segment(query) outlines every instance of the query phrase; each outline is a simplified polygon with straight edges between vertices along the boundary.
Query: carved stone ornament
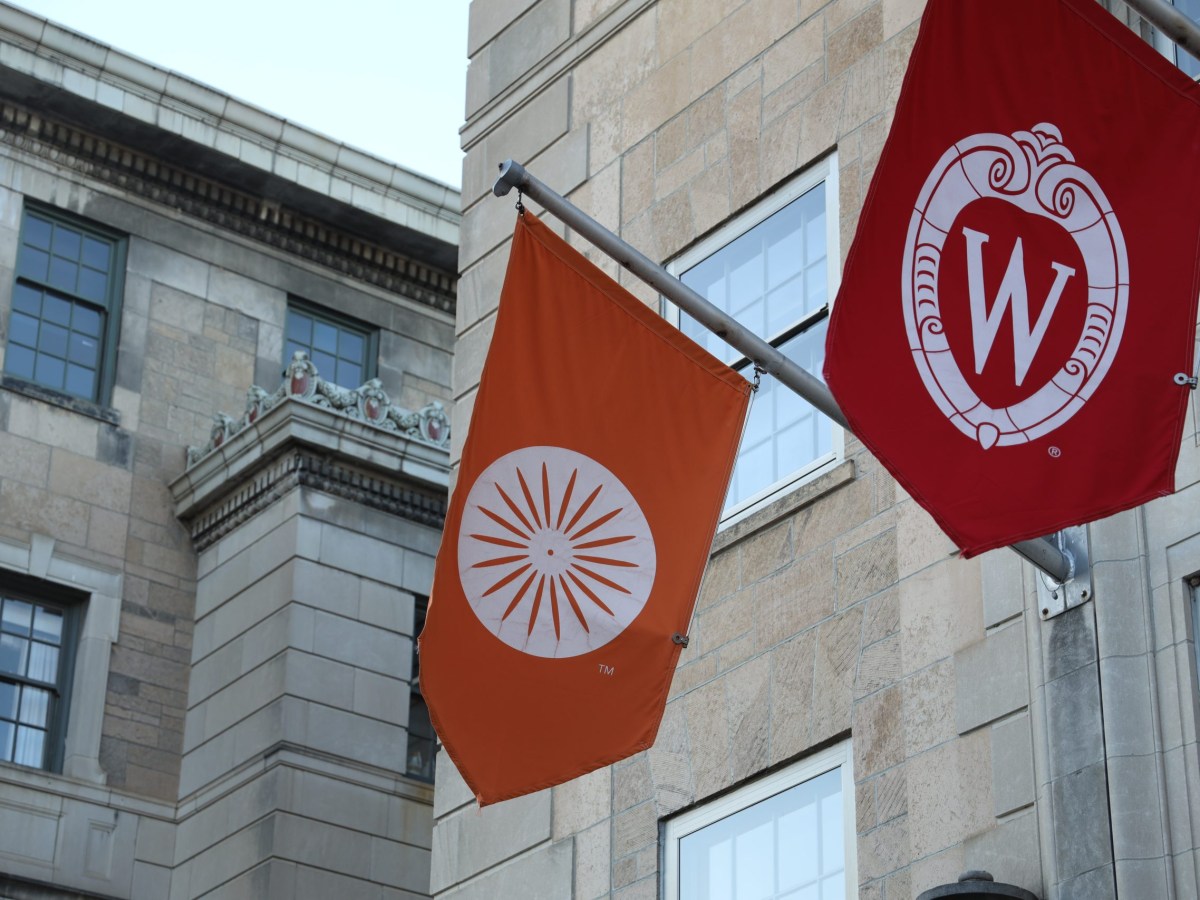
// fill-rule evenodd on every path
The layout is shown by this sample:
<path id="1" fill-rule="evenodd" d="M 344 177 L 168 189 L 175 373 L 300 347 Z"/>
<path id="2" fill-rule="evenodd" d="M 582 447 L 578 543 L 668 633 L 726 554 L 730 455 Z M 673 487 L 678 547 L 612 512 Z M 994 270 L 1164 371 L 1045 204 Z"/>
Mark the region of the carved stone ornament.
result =
<path id="1" fill-rule="evenodd" d="M 443 448 L 448 446 L 450 437 L 449 420 L 442 405 L 435 400 L 415 412 L 392 405 L 379 380 L 374 378 L 355 389 L 342 388 L 321 378 L 316 367 L 303 351 L 295 351 L 280 385 L 273 394 L 256 385 L 249 387 L 244 414 L 237 421 L 224 413 L 216 412 L 209 442 L 203 447 L 188 447 L 186 464 L 191 467 L 256 421 L 285 399 L 295 399 L 330 410 L 404 437 Z"/>

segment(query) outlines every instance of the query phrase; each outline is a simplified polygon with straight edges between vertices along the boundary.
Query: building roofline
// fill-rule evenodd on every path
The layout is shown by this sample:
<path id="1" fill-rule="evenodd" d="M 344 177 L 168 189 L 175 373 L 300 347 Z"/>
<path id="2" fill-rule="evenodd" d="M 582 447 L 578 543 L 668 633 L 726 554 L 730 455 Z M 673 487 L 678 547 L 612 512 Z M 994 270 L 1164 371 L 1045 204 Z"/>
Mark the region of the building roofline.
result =
<path id="1" fill-rule="evenodd" d="M 455 271 L 460 217 L 460 192 L 452 187 L 307 128 L 188 77 L 143 60 L 8 3 L 0 2 L 0 93 L 20 102 L 31 103 L 119 141 L 151 147 L 169 161 L 186 161 L 200 173 L 286 200 L 336 218 L 335 206 L 345 209 L 344 219 L 361 221 L 363 213 L 399 227 L 392 239 L 412 252 L 429 254 L 448 271 Z"/>

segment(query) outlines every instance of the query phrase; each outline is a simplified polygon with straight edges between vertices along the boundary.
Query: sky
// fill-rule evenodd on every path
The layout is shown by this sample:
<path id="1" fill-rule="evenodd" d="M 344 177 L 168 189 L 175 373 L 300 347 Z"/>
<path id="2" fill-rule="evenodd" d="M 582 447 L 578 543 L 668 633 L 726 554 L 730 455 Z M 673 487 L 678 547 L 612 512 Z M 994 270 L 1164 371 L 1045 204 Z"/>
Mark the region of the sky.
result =
<path id="1" fill-rule="evenodd" d="M 174 2 L 151 0 L 11 0 L 23 8 L 159 66 L 169 68 L 309 128 L 457 188 L 461 185 L 461 154 L 458 132 L 464 117 L 468 0 L 237 0 Z"/>

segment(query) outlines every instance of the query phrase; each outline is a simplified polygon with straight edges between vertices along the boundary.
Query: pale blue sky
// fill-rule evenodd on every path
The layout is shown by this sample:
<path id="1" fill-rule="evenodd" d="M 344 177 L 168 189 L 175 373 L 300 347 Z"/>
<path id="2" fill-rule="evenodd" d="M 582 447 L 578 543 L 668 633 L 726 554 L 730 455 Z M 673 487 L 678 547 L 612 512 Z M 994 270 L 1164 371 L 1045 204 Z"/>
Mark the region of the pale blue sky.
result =
<path id="1" fill-rule="evenodd" d="M 170 68 L 317 131 L 456 187 L 462 183 L 458 131 L 463 122 L 468 0 L 205 0 L 201 3 L 152 0 L 13 0 L 17 5 L 160 66 Z"/>

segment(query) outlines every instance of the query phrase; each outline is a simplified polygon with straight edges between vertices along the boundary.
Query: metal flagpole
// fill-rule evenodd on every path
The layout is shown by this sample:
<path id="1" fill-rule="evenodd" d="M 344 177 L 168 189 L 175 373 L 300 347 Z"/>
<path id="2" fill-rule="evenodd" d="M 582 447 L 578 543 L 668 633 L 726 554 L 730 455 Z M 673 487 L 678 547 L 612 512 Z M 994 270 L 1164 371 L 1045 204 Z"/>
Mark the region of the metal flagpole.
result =
<path id="1" fill-rule="evenodd" d="M 494 196 L 503 197 L 514 188 L 536 202 L 609 256 L 648 284 L 788 388 L 850 432 L 849 425 L 828 388 L 817 378 L 786 357 L 781 352 L 705 299 L 681 281 L 590 217 L 527 171 L 521 164 L 510 159 L 500 165 L 500 175 L 493 187 Z M 1012 549 L 1060 583 L 1068 581 L 1075 575 L 1074 559 L 1060 548 L 1055 540 L 1044 537 L 1012 544 Z"/>
<path id="2" fill-rule="evenodd" d="M 1166 0 L 1125 0 L 1126 3 L 1152 25 L 1157 28 L 1178 46 L 1182 48 L 1195 58 L 1200 59 L 1200 25 L 1194 21 Z"/>

